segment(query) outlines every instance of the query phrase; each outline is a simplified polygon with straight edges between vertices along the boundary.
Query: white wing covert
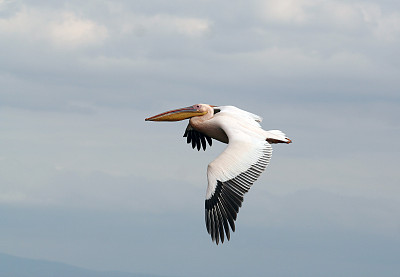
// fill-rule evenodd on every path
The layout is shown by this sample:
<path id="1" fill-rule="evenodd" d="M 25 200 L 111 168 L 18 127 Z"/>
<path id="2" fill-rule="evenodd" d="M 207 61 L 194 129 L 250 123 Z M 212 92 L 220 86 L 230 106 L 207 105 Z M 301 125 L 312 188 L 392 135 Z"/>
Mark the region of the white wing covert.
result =
<path id="1" fill-rule="evenodd" d="M 221 112 L 225 113 L 229 113 L 230 116 L 237 117 L 241 120 L 247 119 L 248 120 L 254 121 L 258 123 L 262 122 L 262 117 L 244 110 L 238 108 L 234 106 L 221 106 L 217 108 L 219 108 Z M 258 124 L 255 124 L 259 127 L 262 127 Z"/>

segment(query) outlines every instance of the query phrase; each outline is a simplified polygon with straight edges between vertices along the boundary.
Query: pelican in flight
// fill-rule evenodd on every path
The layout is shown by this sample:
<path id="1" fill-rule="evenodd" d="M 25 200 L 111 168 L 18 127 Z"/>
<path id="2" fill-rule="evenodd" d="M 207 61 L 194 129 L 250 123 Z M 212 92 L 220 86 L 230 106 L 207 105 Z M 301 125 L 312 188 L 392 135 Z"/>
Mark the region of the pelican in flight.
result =
<path id="1" fill-rule="evenodd" d="M 205 104 L 198 104 L 188 107 L 165 112 L 145 119 L 147 121 L 178 121 L 191 118 L 183 136 L 187 138 L 187 143 L 191 143 L 193 149 L 206 149 L 207 142 L 211 147 L 213 139 L 228 144 L 227 148 L 213 161 L 208 166 L 207 173 L 208 183 L 205 204 L 205 221 L 207 230 L 213 240 L 218 244 L 220 240 L 224 243 L 224 233 L 228 241 L 230 237 L 230 229 L 235 232 L 235 222 L 245 194 L 269 164 L 272 152 L 271 144 L 280 143 L 291 143 L 284 133 L 278 130 L 265 131 L 260 127 L 261 117 L 233 106 L 213 106 Z"/>

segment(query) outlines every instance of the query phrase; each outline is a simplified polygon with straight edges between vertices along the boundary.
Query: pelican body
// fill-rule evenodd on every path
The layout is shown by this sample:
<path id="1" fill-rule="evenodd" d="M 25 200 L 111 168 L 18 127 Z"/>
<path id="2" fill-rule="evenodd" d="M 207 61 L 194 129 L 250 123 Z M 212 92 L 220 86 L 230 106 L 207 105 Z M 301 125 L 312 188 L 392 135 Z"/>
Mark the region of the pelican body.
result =
<path id="1" fill-rule="evenodd" d="M 272 153 L 271 144 L 280 143 L 288 144 L 292 142 L 284 133 L 278 130 L 264 131 L 260 125 L 262 118 L 256 115 L 232 106 L 213 106 L 205 104 L 198 104 L 188 107 L 169 111 L 144 119 L 148 121 L 176 121 L 190 119 L 184 135 L 187 139 L 187 143 L 191 143 L 193 148 L 206 150 L 207 143 L 212 146 L 212 139 L 228 144 L 227 148 L 213 161 L 208 165 L 207 174 L 208 184 L 206 192 L 205 209 L 205 216 L 206 228 L 213 241 L 223 243 L 225 235 L 228 240 L 230 239 L 230 229 L 234 232 L 237 215 L 242 204 L 244 195 L 265 169 L 269 163 Z"/>

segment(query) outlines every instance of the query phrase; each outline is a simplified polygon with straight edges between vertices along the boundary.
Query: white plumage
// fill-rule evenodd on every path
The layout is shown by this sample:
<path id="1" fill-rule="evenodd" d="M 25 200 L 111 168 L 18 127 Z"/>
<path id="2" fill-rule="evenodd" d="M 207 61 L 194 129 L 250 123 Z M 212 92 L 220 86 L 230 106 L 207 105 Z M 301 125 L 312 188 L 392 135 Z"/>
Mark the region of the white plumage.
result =
<path id="1" fill-rule="evenodd" d="M 278 130 L 265 131 L 260 127 L 261 117 L 232 106 L 212 106 L 204 104 L 199 104 L 184 108 L 167 112 L 145 119 L 151 121 L 175 121 L 190 118 L 189 124 L 184 135 L 193 148 L 206 150 L 206 141 L 212 146 L 212 138 L 228 144 L 227 148 L 213 161 L 208 165 L 207 174 L 208 182 L 205 205 L 205 218 L 207 230 L 215 243 L 224 242 L 224 238 L 230 239 L 230 229 L 235 232 L 235 221 L 243 200 L 244 195 L 265 169 L 269 163 L 272 153 L 271 143 L 291 143 L 284 133 Z"/>

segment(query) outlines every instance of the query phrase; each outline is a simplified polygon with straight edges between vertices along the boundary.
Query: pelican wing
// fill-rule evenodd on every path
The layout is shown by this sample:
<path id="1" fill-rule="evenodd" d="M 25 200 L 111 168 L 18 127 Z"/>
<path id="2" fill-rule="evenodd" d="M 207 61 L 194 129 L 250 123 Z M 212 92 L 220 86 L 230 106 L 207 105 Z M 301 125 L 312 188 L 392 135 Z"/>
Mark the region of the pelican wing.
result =
<path id="1" fill-rule="evenodd" d="M 248 130 L 235 120 L 229 117 L 218 119 L 218 123 L 228 136 L 229 140 L 228 146 L 222 154 L 209 164 L 207 172 L 208 182 L 205 205 L 205 215 L 206 227 L 213 240 L 218 244 L 220 239 L 223 244 L 225 232 L 228 241 L 230 238 L 230 228 L 235 232 L 235 221 L 238 213 L 243 201 L 244 195 L 265 169 L 269 162 L 272 154 L 272 146 L 261 136 Z"/>
<path id="2" fill-rule="evenodd" d="M 261 123 L 262 121 L 262 117 L 244 110 L 238 108 L 234 106 L 220 106 L 213 109 L 215 110 L 218 108 L 219 110 L 220 111 L 226 114 L 228 113 L 233 117 L 238 117 L 242 120 L 245 120 L 249 122 L 247 123 L 251 123 L 259 127 L 261 126 L 259 124 L 255 124 L 254 121 L 258 123 Z"/>
<path id="3" fill-rule="evenodd" d="M 187 138 L 187 143 L 190 144 L 191 142 L 193 150 L 197 147 L 198 152 L 201 148 L 202 147 L 204 151 L 205 150 L 207 145 L 206 140 L 211 147 L 212 145 L 212 138 L 196 130 L 189 124 L 188 125 L 183 136 Z"/>

